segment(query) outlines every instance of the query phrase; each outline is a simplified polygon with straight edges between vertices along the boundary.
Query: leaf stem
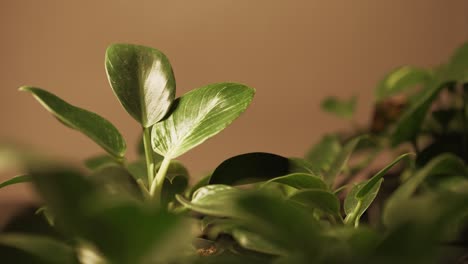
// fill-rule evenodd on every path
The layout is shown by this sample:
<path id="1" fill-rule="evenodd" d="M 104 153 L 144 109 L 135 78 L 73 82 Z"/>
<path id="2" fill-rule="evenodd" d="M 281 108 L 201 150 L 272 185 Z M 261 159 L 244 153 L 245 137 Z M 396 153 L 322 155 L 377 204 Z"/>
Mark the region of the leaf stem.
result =
<path id="1" fill-rule="evenodd" d="M 357 228 L 359 224 L 359 221 L 357 221 L 357 216 L 359 211 L 360 211 L 362 204 L 362 200 L 359 199 L 357 203 L 355 208 L 354 208 L 353 212 L 352 212 L 346 216 L 345 220 L 344 221 L 346 225 L 354 223 L 355 228 Z"/>
<path id="2" fill-rule="evenodd" d="M 153 156 L 153 151 L 151 145 L 150 127 L 144 127 L 143 130 L 143 138 L 144 148 L 146 163 L 147 171 L 148 183 L 148 190 L 151 185 L 153 181 L 154 175 L 154 168 L 155 166 Z"/>
<path id="3" fill-rule="evenodd" d="M 171 159 L 167 157 L 164 157 L 157 174 L 156 175 L 156 176 L 151 183 L 150 192 L 151 197 L 155 198 L 158 202 L 161 198 L 161 193 L 164 182 L 165 177 L 171 161 Z"/>

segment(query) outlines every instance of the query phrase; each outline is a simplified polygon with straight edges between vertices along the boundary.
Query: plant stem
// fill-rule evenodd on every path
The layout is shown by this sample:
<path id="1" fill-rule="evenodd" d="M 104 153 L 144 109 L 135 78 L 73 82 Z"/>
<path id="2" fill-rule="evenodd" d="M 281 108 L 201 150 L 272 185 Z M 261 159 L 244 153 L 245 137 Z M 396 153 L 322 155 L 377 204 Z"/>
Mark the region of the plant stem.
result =
<path id="1" fill-rule="evenodd" d="M 170 164 L 171 159 L 165 156 L 156 175 L 151 184 L 150 191 L 150 195 L 158 201 L 160 201 L 161 197 L 161 193 L 164 182 L 165 177 Z"/>
<path id="2" fill-rule="evenodd" d="M 344 221 L 346 225 L 355 223 L 354 224 L 355 228 L 357 228 L 359 224 L 358 220 L 357 222 L 357 217 L 358 213 L 361 208 L 362 204 L 362 200 L 358 200 L 358 201 L 355 208 L 353 212 L 346 216 L 346 217 Z"/>
<path id="3" fill-rule="evenodd" d="M 147 128 L 143 128 L 143 139 L 145 156 L 146 162 L 148 183 L 148 189 L 149 189 L 153 181 L 154 177 L 154 166 L 155 166 L 153 158 L 153 151 L 151 145 L 150 127 Z"/>

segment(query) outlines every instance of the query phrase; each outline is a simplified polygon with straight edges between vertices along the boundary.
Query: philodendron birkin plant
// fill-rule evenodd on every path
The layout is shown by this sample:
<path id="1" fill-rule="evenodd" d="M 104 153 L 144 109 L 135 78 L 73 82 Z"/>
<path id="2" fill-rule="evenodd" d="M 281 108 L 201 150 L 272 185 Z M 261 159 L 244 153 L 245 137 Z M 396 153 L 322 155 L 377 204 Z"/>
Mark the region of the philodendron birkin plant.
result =
<path id="1" fill-rule="evenodd" d="M 125 158 L 126 144 L 120 133 L 110 122 L 96 114 L 69 104 L 51 93 L 36 87 L 24 86 L 19 90 L 29 92 L 62 123 L 83 133 L 103 148 L 106 154 L 86 159 L 87 172 L 43 158 L 32 153 L 6 147 L 0 147 L 0 170 L 4 165 L 21 164 L 27 172 L 0 184 L 0 188 L 22 182 L 31 182 L 44 202 L 33 218 L 42 228 L 38 230 L 26 226 L 8 225 L 0 236 L 0 257 L 3 263 L 315 263 L 432 263 L 461 260 L 467 243 L 460 236 L 468 221 L 468 170 L 462 153 L 437 151 L 427 162 L 413 162 L 422 159 L 419 149 L 413 154 L 399 151 L 388 165 L 360 181 L 348 184 L 391 140 L 393 146 L 417 139 L 430 104 L 441 90 L 448 85 L 463 95 L 461 106 L 455 106 L 457 118 L 455 128 L 466 141 L 468 116 L 466 83 L 468 79 L 468 45 L 463 46 L 441 70 L 432 72 L 409 68 L 389 74 L 378 90 L 379 99 L 403 91 L 405 87 L 424 80 L 424 84 L 395 127 L 383 134 L 357 133 L 343 141 L 337 135 L 328 135 L 308 152 L 305 158 L 289 158 L 270 153 L 257 152 L 238 155 L 223 162 L 209 174 L 190 187 L 188 170 L 175 159 L 221 131 L 247 109 L 254 96 L 254 89 L 238 83 L 217 83 L 193 90 L 176 99 L 174 74 L 168 59 L 158 50 L 137 45 L 115 44 L 107 49 L 105 63 L 110 85 L 123 107 L 142 127 L 142 139 L 138 147 L 140 157 L 132 162 Z M 383 204 L 374 205 L 388 173 L 402 174 L 401 182 Z M 328 99 L 324 104 L 325 109 L 347 118 L 351 116 L 355 98 L 348 103 Z M 428 188 L 427 181 L 442 177 L 452 180 Z M 365 151 L 371 154 L 353 165 L 354 153 Z"/>

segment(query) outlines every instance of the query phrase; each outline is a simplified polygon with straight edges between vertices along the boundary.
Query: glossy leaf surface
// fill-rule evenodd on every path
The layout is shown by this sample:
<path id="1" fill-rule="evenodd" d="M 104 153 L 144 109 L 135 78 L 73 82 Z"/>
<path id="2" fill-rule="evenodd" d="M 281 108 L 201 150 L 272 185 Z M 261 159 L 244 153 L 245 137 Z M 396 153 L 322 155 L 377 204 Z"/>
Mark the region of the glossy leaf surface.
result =
<path id="1" fill-rule="evenodd" d="M 20 90 L 32 93 L 35 98 L 51 113 L 60 121 L 67 126 L 71 128 L 79 131 L 85 134 L 110 154 L 116 157 L 120 158 L 124 156 L 126 149 L 125 141 L 117 129 L 108 121 L 102 117 L 94 113 L 74 106 L 68 103 L 51 93 L 36 87 L 22 86 Z"/>
<path id="2" fill-rule="evenodd" d="M 424 69 L 410 66 L 402 66 L 392 71 L 384 77 L 384 79 L 380 81 L 375 91 L 376 97 L 378 101 L 399 93 L 404 92 L 417 85 L 423 84 L 431 78 L 430 73 Z"/>
<path id="3" fill-rule="evenodd" d="M 169 110 L 175 96 L 175 78 L 170 63 L 163 53 L 155 49 L 142 46 L 126 44 L 114 44 L 109 46 L 106 52 L 106 69 L 109 81 L 114 92 L 128 113 L 145 127 L 149 127 L 162 119 Z"/>
<path id="4" fill-rule="evenodd" d="M 174 109 L 169 117 L 163 121 L 154 125 L 152 129 L 152 146 L 154 151 L 168 158 L 175 158 L 183 154 L 218 133 L 226 127 L 240 115 L 249 105 L 255 93 L 254 89 L 248 87 L 244 85 L 232 83 L 217 83 L 196 89 L 184 95 L 175 102 Z"/>

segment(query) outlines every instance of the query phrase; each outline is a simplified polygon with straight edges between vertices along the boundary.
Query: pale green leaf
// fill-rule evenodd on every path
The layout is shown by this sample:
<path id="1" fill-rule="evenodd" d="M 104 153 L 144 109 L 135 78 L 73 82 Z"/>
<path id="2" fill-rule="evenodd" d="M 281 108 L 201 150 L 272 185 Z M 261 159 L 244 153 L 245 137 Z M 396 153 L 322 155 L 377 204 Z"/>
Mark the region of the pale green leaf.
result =
<path id="1" fill-rule="evenodd" d="M 170 63 L 163 53 L 155 49 L 138 45 L 124 44 L 113 44 L 107 48 L 106 55 L 106 67 L 108 78 L 114 92 L 128 113 L 145 127 L 149 127 L 162 119 L 169 110 L 175 96 L 175 78 Z"/>
<path id="2" fill-rule="evenodd" d="M 336 177 L 345 167 L 351 155 L 358 144 L 365 136 L 361 136 L 353 139 L 347 142 L 342 149 L 340 153 L 336 156 L 334 160 L 331 164 L 330 166 L 330 170 L 325 173 L 325 180 L 330 186 L 333 184 Z"/>
<path id="3" fill-rule="evenodd" d="M 353 117 L 356 107 L 357 98 L 358 97 L 354 96 L 353 97 L 347 100 L 337 99 L 339 98 L 333 97 L 329 97 L 322 101 L 321 106 L 323 110 L 336 115 L 336 116 L 349 119 Z"/>
<path id="4" fill-rule="evenodd" d="M 191 91 L 175 101 L 175 109 L 168 118 L 161 122 L 154 125 L 152 129 L 152 146 L 155 152 L 172 159 L 178 157 L 221 131 L 233 121 L 247 108 L 254 96 L 255 90 L 244 85 L 232 83 L 219 83 L 210 85 Z"/>
<path id="5" fill-rule="evenodd" d="M 431 74 L 427 70 L 420 68 L 409 66 L 402 66 L 392 71 L 384 77 L 384 79 L 380 81 L 375 91 L 377 100 L 379 101 L 386 98 L 399 93 L 406 91 L 415 86 L 427 82 L 431 78 Z"/>
<path id="6" fill-rule="evenodd" d="M 306 160 L 310 162 L 316 171 L 328 171 L 331 165 L 334 160 L 338 155 L 342 149 L 338 136 L 333 134 L 325 136 L 315 145 L 310 149 L 306 155 Z"/>
<path id="7" fill-rule="evenodd" d="M 366 184 L 366 182 L 358 183 L 360 184 L 355 185 L 347 195 L 345 199 L 344 206 L 344 210 L 347 216 L 346 215 L 345 223 L 349 224 L 353 224 L 356 226 L 358 226 L 360 218 L 369 207 L 372 203 L 377 195 L 383 180 L 381 177 L 378 181 L 373 184 L 371 188 L 367 191 L 365 196 L 361 199 L 357 199 L 356 196 L 360 191 Z"/>
<path id="8" fill-rule="evenodd" d="M 86 135 L 99 145 L 111 155 L 120 158 L 124 156 L 126 149 L 126 144 L 123 138 L 117 129 L 108 121 L 102 117 L 92 112 L 79 108 L 68 103 L 51 93 L 36 87 L 22 86 L 19 91 L 26 91 L 32 93 L 35 98 L 50 112 L 60 121 L 67 126 L 73 129 L 80 131 Z"/>

